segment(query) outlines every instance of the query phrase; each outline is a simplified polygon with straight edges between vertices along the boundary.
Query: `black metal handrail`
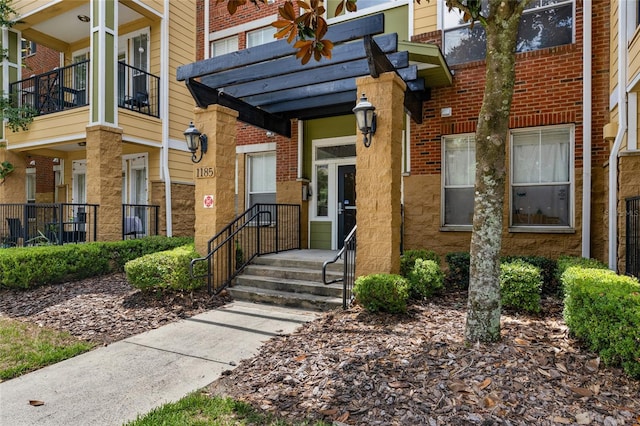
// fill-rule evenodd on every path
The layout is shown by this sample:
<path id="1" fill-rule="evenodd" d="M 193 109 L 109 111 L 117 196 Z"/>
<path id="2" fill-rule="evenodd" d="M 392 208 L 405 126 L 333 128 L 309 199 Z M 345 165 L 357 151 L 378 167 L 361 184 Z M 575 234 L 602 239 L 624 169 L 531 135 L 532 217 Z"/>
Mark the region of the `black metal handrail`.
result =
<path id="1" fill-rule="evenodd" d="M 24 203 L 20 204 L 0 204 L 0 247 L 13 247 L 48 244 L 55 245 L 70 243 L 79 243 L 89 241 L 95 241 L 97 236 L 97 211 L 99 206 L 94 204 L 60 203 Z"/>
<path id="2" fill-rule="evenodd" d="M 9 84 L 9 92 L 13 101 L 19 106 L 27 106 L 35 110 L 37 115 L 43 115 L 84 106 L 88 104 L 89 76 L 89 60 L 84 60 L 68 66 L 62 67 L 15 82 Z"/>
<path id="3" fill-rule="evenodd" d="M 343 283 L 343 309 L 346 309 L 351 304 L 353 297 L 353 287 L 355 279 L 356 239 L 356 234 L 357 224 L 350 232 L 344 241 L 344 245 L 332 260 L 328 260 L 323 263 L 322 272 L 322 280 L 325 285 L 341 282 Z M 329 281 L 326 278 L 326 271 L 328 266 L 335 263 L 343 257 L 343 273 L 342 277 Z"/>
<path id="4" fill-rule="evenodd" d="M 640 196 L 626 198 L 626 257 L 626 261 L 625 274 L 640 278 Z"/>
<path id="5" fill-rule="evenodd" d="M 209 293 L 217 293 L 226 288 L 251 260 L 260 255 L 296 249 L 300 249 L 300 206 L 291 204 L 255 204 L 240 215 L 208 241 L 208 255 L 191 260 L 190 273 L 195 278 L 206 278 Z M 198 266 L 203 262 L 207 263 L 203 266 Z"/>
<path id="6" fill-rule="evenodd" d="M 159 205 L 134 204 L 122 204 L 122 240 L 129 239 L 139 238 L 152 235 L 158 235 L 159 227 Z"/>

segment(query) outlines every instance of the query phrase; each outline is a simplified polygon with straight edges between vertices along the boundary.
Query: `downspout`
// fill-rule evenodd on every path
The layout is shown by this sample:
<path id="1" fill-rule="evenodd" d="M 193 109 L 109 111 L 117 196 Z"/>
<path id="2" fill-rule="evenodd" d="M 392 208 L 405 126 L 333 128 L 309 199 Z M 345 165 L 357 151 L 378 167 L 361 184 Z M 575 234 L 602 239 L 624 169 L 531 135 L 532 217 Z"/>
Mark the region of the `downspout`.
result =
<path id="1" fill-rule="evenodd" d="M 169 62 L 167 57 L 169 50 L 169 18 L 170 14 L 169 10 L 170 4 L 170 0 L 164 0 L 164 15 L 162 19 L 161 44 L 161 92 L 162 130 L 162 153 L 161 157 L 163 176 L 162 176 L 165 186 L 166 236 L 172 236 L 172 202 L 171 183 L 169 163 L 169 116 L 168 112 L 169 102 L 168 103 L 169 90 L 168 86 L 169 82 Z"/>
<path id="2" fill-rule="evenodd" d="M 298 153 L 297 158 L 297 180 L 303 180 L 303 156 L 304 136 L 304 132 L 303 130 L 304 124 L 303 120 L 298 120 L 297 135 L 298 140 L 297 143 L 297 149 Z"/>
<path id="3" fill-rule="evenodd" d="M 210 27 L 210 4 L 209 0 L 204 0 L 204 12 L 203 41 L 203 59 L 209 59 L 210 55 L 209 39 Z"/>
<path id="4" fill-rule="evenodd" d="M 582 257 L 590 259 L 591 228 L 591 186 L 592 178 L 591 174 L 592 160 L 591 152 L 592 146 L 591 142 L 592 134 L 592 64 L 591 60 L 592 52 L 592 2 L 588 0 L 583 3 L 583 146 L 583 184 L 582 207 Z"/>
<path id="5" fill-rule="evenodd" d="M 608 263 L 611 270 L 617 271 L 617 178 L 618 166 L 617 161 L 618 153 L 627 129 L 626 92 L 627 66 L 626 62 L 627 42 L 626 36 L 627 32 L 627 24 L 626 19 L 621 10 L 624 6 L 624 2 L 620 2 L 618 12 L 618 57 L 617 61 L 618 71 L 617 97 L 618 109 L 618 130 L 609 157 L 609 180 L 608 221 L 609 228 L 608 253 Z"/>

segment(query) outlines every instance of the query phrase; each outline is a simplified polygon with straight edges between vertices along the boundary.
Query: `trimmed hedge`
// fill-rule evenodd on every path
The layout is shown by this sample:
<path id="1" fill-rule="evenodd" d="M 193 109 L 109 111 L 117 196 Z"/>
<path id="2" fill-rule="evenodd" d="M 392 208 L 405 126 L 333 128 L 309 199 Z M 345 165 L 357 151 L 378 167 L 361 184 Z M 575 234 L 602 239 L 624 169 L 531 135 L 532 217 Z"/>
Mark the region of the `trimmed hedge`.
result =
<path id="1" fill-rule="evenodd" d="M 70 244 L 59 246 L 46 246 L 0 249 L 0 287 L 27 289 L 43 285 L 53 284 L 82 279 L 114 272 L 123 272 L 125 262 L 149 253 L 170 249 L 190 243 L 194 239 L 185 237 L 175 238 L 156 236 L 141 239 L 110 242 L 97 242 L 78 244 Z"/>
<path id="2" fill-rule="evenodd" d="M 151 288 L 168 288 L 176 290 L 191 290 L 199 288 L 204 285 L 204 281 L 199 278 L 192 278 L 190 274 L 190 263 L 192 259 L 200 257 L 200 255 L 196 252 L 193 244 L 190 244 L 169 250 L 148 254 L 130 261 L 126 263 L 125 270 L 128 281 L 135 287 L 143 290 Z M 200 264 L 205 267 L 204 263 Z"/>
<path id="3" fill-rule="evenodd" d="M 501 270 L 500 277 L 501 303 L 503 307 L 532 313 L 538 313 L 541 309 L 540 303 L 543 280 L 539 268 L 519 259 L 511 262 L 504 263 L 500 265 Z"/>
<path id="4" fill-rule="evenodd" d="M 606 365 L 621 365 L 626 373 L 635 378 L 640 378 L 640 285 L 637 279 L 626 276 L 621 276 L 610 270 L 575 267 L 567 268 L 562 276 L 562 283 L 565 290 L 564 311 L 564 318 L 571 332 L 586 343 L 590 350 L 597 352 Z"/>
<path id="5" fill-rule="evenodd" d="M 415 249 L 411 250 L 405 250 L 400 259 L 400 275 L 407 277 L 413 268 L 415 264 L 416 260 L 420 259 L 427 260 L 431 260 L 435 262 L 439 267 L 440 263 L 440 258 L 435 252 L 431 250 L 419 249 Z"/>
<path id="6" fill-rule="evenodd" d="M 435 261 L 419 258 L 415 260 L 413 267 L 408 273 L 406 277 L 409 285 L 409 294 L 411 298 L 417 299 L 428 298 L 442 290 L 444 286 L 444 275 L 441 270 L 439 265 Z"/>
<path id="7" fill-rule="evenodd" d="M 373 275 L 361 276 L 356 279 L 353 291 L 356 296 L 356 300 L 370 312 L 386 311 L 392 313 L 404 313 L 407 309 L 407 301 L 409 294 L 409 286 L 407 281 L 403 276 L 392 274 L 371 274 Z"/>
<path id="8" fill-rule="evenodd" d="M 551 295 L 559 295 L 559 278 L 557 278 L 557 263 L 555 260 L 542 256 L 528 256 L 520 255 L 518 256 L 506 256 L 501 258 L 501 263 L 509 263 L 515 260 L 521 260 L 538 268 L 539 268 L 543 281 L 542 288 L 542 294 Z"/>

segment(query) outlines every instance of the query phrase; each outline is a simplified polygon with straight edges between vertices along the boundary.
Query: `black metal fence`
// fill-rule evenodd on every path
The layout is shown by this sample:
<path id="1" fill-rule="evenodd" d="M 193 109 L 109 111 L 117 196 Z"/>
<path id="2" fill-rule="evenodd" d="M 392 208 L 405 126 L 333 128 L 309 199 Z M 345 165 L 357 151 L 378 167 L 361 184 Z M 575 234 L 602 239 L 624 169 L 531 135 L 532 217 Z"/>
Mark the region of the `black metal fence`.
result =
<path id="1" fill-rule="evenodd" d="M 85 60 L 65 67 L 57 68 L 48 72 L 36 75 L 10 84 L 9 89 L 12 100 L 20 106 L 28 106 L 34 109 L 37 115 L 43 115 L 88 105 L 89 77 L 89 61 Z"/>
<path id="2" fill-rule="evenodd" d="M 12 247 L 51 244 L 58 245 L 69 243 L 79 243 L 89 241 L 95 241 L 97 229 L 97 205 L 88 204 L 55 203 L 29 203 L 25 204 L 0 204 L 0 247 Z"/>
<path id="3" fill-rule="evenodd" d="M 640 278 L 640 196 L 629 198 L 626 199 L 626 266 L 625 270 L 626 274 Z"/>
<path id="4" fill-rule="evenodd" d="M 287 204 L 255 204 L 244 212 L 208 242 L 208 255 L 191 261 L 191 270 L 194 277 L 207 278 L 208 292 L 217 293 L 229 285 L 232 279 L 236 277 L 253 258 L 260 255 L 296 249 L 300 249 L 301 245 L 300 220 L 300 206 Z"/>
<path id="5" fill-rule="evenodd" d="M 133 239 L 153 235 L 158 235 L 159 211 L 159 205 L 123 204 L 122 209 L 122 239 Z"/>
<path id="6" fill-rule="evenodd" d="M 159 101 L 160 78 L 140 69 L 124 63 L 125 62 L 118 62 L 118 106 L 129 109 L 148 115 L 155 117 L 160 117 Z"/>
<path id="7" fill-rule="evenodd" d="M 85 60 L 24 79 L 10 84 L 9 91 L 12 101 L 19 106 L 29 106 L 35 111 L 36 115 L 43 115 L 89 105 L 89 84 L 90 60 Z M 159 77 L 119 61 L 118 66 L 118 86 L 117 90 L 119 107 L 134 110 L 140 113 L 155 117 L 160 117 L 159 99 L 160 81 Z"/>

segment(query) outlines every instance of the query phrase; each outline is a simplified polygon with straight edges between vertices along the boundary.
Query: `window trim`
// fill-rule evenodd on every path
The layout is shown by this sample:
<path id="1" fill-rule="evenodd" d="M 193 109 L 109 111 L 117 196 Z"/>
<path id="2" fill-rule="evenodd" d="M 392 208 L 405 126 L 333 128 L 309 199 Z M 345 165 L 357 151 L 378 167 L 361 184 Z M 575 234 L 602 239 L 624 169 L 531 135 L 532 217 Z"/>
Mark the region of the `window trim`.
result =
<path id="1" fill-rule="evenodd" d="M 218 39 L 210 41 L 209 44 L 209 54 L 210 58 L 216 57 L 225 54 L 234 52 L 239 50 L 239 37 L 236 33 L 236 35 L 232 35 L 228 37 Z M 225 42 L 233 40 L 234 38 L 235 40 L 236 48 L 232 51 L 228 51 L 224 53 L 217 55 L 214 54 L 214 45 L 221 42 L 225 41 Z"/>
<path id="2" fill-rule="evenodd" d="M 508 219 L 508 231 L 514 233 L 520 232 L 543 233 L 575 233 L 576 212 L 575 201 L 576 197 L 575 162 L 575 124 L 561 124 L 563 125 L 539 126 L 514 129 L 510 129 L 509 134 L 509 178 L 507 190 L 508 192 L 508 208 L 509 212 Z M 568 206 L 569 210 L 568 217 L 569 225 L 548 226 L 540 225 L 535 226 L 517 225 L 513 225 L 513 186 L 514 178 L 513 174 L 514 170 L 513 148 L 514 136 L 520 133 L 535 131 L 546 131 L 555 129 L 569 129 L 569 195 Z M 555 183 L 549 182 L 547 186 Z"/>
<path id="3" fill-rule="evenodd" d="M 456 138 L 465 137 L 475 139 L 475 133 L 463 133 L 457 134 L 442 135 L 441 140 L 441 193 L 440 226 L 440 231 L 472 231 L 473 223 L 467 225 L 461 224 L 446 224 L 445 220 L 446 204 L 445 190 L 447 187 L 445 183 L 446 177 L 446 172 L 445 167 L 446 161 L 445 157 L 446 153 L 445 146 L 447 138 Z M 475 187 L 475 182 L 472 186 L 470 187 Z M 474 169 L 474 175 L 475 173 L 475 167 Z"/>
<path id="4" fill-rule="evenodd" d="M 250 200 L 251 202 L 251 195 L 256 194 L 274 194 L 277 201 L 277 174 L 275 175 L 274 190 L 267 192 L 264 191 L 260 192 L 253 192 L 251 189 L 252 170 L 251 163 L 251 159 L 256 157 L 273 156 L 276 164 L 276 171 L 277 169 L 277 151 L 266 150 L 262 151 L 248 153 L 246 154 L 245 163 L 246 172 L 245 199 L 245 205 L 247 208 L 251 207 Z"/>

